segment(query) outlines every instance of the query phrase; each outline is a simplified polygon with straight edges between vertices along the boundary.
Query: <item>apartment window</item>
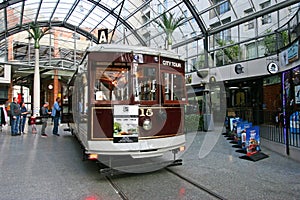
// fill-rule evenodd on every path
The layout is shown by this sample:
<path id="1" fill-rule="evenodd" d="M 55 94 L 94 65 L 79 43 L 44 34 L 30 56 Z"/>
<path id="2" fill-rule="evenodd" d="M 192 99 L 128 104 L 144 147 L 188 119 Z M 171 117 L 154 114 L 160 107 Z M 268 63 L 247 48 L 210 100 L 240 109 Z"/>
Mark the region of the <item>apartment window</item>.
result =
<path id="1" fill-rule="evenodd" d="M 270 15 L 266 15 L 262 16 L 262 25 L 263 25 L 267 24 L 272 23 L 271 15 L 269 14 Z"/>
<path id="2" fill-rule="evenodd" d="M 219 11 L 218 9 L 220 15 L 221 14 L 222 14 L 230 10 L 229 3 L 227 2 L 225 2 L 219 6 Z"/>
<path id="3" fill-rule="evenodd" d="M 246 50 L 247 54 L 246 55 L 246 59 L 252 59 L 257 57 L 257 50 L 255 42 L 251 43 L 246 45 Z"/>
<path id="4" fill-rule="evenodd" d="M 245 23 L 245 29 L 248 30 L 255 28 L 254 27 L 254 20 L 250 20 L 252 21 L 247 21 L 249 22 Z M 251 15 L 253 13 L 253 9 L 251 8 L 246 10 L 245 9 L 244 14 L 246 16 Z"/>
<path id="5" fill-rule="evenodd" d="M 224 30 L 214 35 L 212 36 L 214 37 L 210 37 L 210 46 L 214 46 L 212 45 L 215 44 L 218 46 L 221 46 L 217 43 L 213 43 L 216 41 L 221 41 L 226 42 L 231 40 L 231 29 L 226 29 L 228 30 Z M 219 22 L 215 23 L 210 25 L 211 29 L 221 26 L 223 24 L 229 23 L 231 22 L 231 18 L 229 18 L 231 17 L 227 18 L 223 20 L 222 19 L 222 24 Z"/>
<path id="6" fill-rule="evenodd" d="M 157 12 L 158 14 L 162 14 L 163 12 L 163 7 L 161 3 L 160 2 L 157 6 Z"/>
<path id="7" fill-rule="evenodd" d="M 230 9 L 229 3 L 227 2 L 225 2 L 221 4 L 214 9 L 211 9 L 209 12 L 209 18 L 211 19 L 217 16 L 218 15 L 223 14 L 229 11 Z M 213 5 L 220 3 L 220 2 L 224 0 L 213 0 L 212 3 L 213 1 Z"/>
<path id="8" fill-rule="evenodd" d="M 187 10 L 184 10 L 183 12 L 183 16 L 186 18 L 188 18 L 188 14 Z M 187 25 L 187 22 L 185 22 L 184 25 Z"/>
<path id="9" fill-rule="evenodd" d="M 80 40 L 80 35 L 76 33 L 72 33 L 72 38 L 78 40 Z"/>
<path id="10" fill-rule="evenodd" d="M 142 23 L 145 24 L 149 21 L 150 17 L 150 11 L 146 13 L 142 16 Z M 151 24 L 147 24 L 146 27 L 147 27 Z"/>
<path id="11" fill-rule="evenodd" d="M 168 0 L 164 0 L 163 3 L 164 3 L 164 7 L 167 8 L 168 8 Z"/>
<path id="12" fill-rule="evenodd" d="M 197 69 L 196 64 L 196 58 L 192 58 L 191 60 L 192 70 L 193 70 Z"/>
<path id="13" fill-rule="evenodd" d="M 148 41 L 149 39 L 150 41 L 150 33 L 148 32 L 144 34 L 143 35 L 144 39 Z"/>
<path id="14" fill-rule="evenodd" d="M 270 14 L 262 16 L 262 25 L 267 24 L 272 22 L 271 15 L 272 14 Z M 261 4 L 260 5 L 260 6 L 262 10 L 270 6 L 271 5 L 270 0 L 265 2 Z"/>

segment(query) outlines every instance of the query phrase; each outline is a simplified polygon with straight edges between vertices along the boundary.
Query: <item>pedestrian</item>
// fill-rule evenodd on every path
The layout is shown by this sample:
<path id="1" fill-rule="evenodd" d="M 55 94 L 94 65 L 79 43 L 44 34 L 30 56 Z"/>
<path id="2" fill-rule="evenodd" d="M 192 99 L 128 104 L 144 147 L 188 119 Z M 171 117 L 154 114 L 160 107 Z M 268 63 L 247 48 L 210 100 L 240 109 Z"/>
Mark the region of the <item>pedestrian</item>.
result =
<path id="1" fill-rule="evenodd" d="M 58 128 L 61 108 L 60 105 L 61 99 L 62 98 L 58 97 L 57 96 L 56 101 L 53 106 L 51 115 L 53 119 L 54 124 L 53 129 L 53 134 L 57 136 L 60 136 L 58 132 Z"/>
<path id="2" fill-rule="evenodd" d="M 13 97 L 13 100 L 10 105 L 11 124 L 11 134 L 12 136 L 16 136 L 21 135 L 18 131 L 19 131 L 20 118 L 21 112 L 20 105 L 16 102 L 19 100 L 15 97 Z"/>
<path id="3" fill-rule="evenodd" d="M 41 106 L 40 114 L 42 118 L 42 122 L 41 135 L 43 137 L 47 137 L 47 134 L 45 132 L 45 128 L 46 130 L 48 118 L 51 113 L 51 112 L 48 111 L 48 109 L 49 103 L 47 102 L 46 101 L 42 107 Z"/>
<path id="4" fill-rule="evenodd" d="M 20 129 L 19 129 L 21 134 L 25 134 L 24 130 L 26 122 L 26 118 L 28 113 L 26 106 L 25 108 L 25 103 L 23 102 L 21 102 L 21 112 L 20 125 Z"/>

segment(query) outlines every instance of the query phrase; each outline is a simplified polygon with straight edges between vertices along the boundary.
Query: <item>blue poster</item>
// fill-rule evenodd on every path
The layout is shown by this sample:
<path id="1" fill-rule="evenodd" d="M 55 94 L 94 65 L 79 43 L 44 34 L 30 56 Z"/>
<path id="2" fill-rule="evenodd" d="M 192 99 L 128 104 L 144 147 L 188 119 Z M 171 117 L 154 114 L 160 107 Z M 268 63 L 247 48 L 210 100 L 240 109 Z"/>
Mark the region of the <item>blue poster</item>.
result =
<path id="1" fill-rule="evenodd" d="M 232 127 L 231 129 L 230 136 L 233 140 L 234 138 L 234 141 L 237 141 L 237 126 L 241 119 L 239 118 L 232 118 L 230 119 L 231 123 L 230 121 Z"/>
<path id="2" fill-rule="evenodd" d="M 244 122 L 239 122 L 237 126 L 237 139 L 238 145 L 242 147 L 242 148 L 245 147 L 246 137 L 246 133 L 247 129 L 252 127 L 252 123 L 247 121 L 242 121 Z"/>
<path id="3" fill-rule="evenodd" d="M 296 41 L 296 42 L 291 45 L 293 46 L 291 46 L 287 49 L 288 55 L 288 62 L 291 63 L 298 59 L 298 47 L 299 49 L 298 41 Z"/>
<path id="4" fill-rule="evenodd" d="M 253 127 L 246 129 L 246 146 L 247 156 L 253 155 L 259 151 L 260 151 L 260 135 L 259 131 L 260 131 L 258 126 L 253 126 Z"/>
<path id="5" fill-rule="evenodd" d="M 300 133 L 300 129 L 299 131 L 300 127 L 299 124 L 300 116 L 298 111 L 294 112 L 290 117 L 290 133 Z"/>

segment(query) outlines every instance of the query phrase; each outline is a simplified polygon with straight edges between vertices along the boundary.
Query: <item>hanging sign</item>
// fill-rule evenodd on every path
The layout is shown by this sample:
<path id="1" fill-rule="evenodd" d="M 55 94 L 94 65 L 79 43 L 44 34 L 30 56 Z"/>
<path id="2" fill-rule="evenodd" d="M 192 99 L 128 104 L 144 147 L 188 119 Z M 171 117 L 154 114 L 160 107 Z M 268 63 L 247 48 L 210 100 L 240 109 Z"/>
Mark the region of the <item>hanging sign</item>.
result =
<path id="1" fill-rule="evenodd" d="M 98 31 L 98 43 L 101 44 L 107 44 L 108 42 L 108 29 L 101 29 L 99 30 Z"/>

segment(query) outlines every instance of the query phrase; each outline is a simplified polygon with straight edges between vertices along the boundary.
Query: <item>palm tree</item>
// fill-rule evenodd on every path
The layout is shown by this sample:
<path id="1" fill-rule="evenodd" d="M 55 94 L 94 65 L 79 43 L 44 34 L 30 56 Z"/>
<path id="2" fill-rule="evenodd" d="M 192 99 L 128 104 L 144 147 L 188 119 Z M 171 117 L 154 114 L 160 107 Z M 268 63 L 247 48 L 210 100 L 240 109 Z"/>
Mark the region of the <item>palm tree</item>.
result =
<path id="1" fill-rule="evenodd" d="M 181 16 L 182 17 L 176 18 L 175 19 L 174 14 L 170 13 L 169 12 L 169 16 L 167 16 L 167 13 L 163 13 L 161 21 L 155 21 L 158 25 L 158 26 L 162 28 L 166 34 L 167 38 L 166 39 L 168 47 L 169 50 L 172 44 L 172 35 L 175 30 L 186 22 L 183 21 L 185 18 Z"/>
<path id="2" fill-rule="evenodd" d="M 34 90 L 33 109 L 33 115 L 39 115 L 40 103 L 40 80 L 39 61 L 39 51 L 40 45 L 39 43 L 42 37 L 45 35 L 50 33 L 50 28 L 48 27 L 41 29 L 37 23 L 31 22 L 29 25 L 29 30 L 27 30 L 30 35 L 30 38 L 33 38 L 34 40 L 35 57 L 34 84 Z"/>

